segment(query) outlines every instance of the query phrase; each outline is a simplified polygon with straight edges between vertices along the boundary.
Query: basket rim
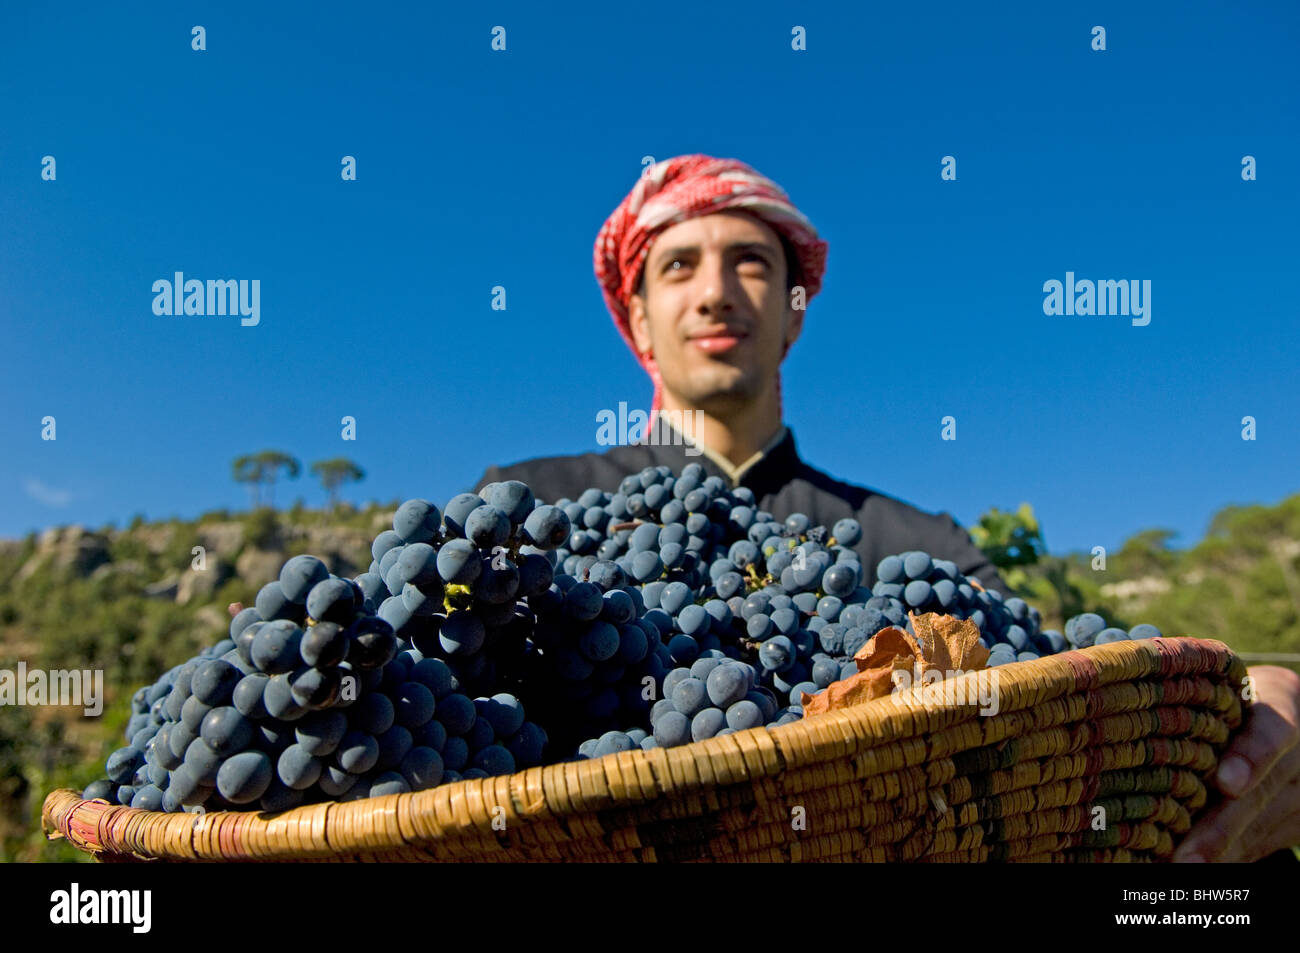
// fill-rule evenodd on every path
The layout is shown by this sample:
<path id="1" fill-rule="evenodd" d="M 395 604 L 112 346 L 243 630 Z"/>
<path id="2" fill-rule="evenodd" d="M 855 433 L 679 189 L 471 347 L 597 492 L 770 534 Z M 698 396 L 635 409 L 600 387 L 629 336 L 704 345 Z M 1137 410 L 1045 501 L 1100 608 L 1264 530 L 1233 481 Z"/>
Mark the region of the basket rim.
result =
<path id="1" fill-rule="evenodd" d="M 275 814 L 260 811 L 156 812 L 84 799 L 70 788 L 51 791 L 42 805 L 42 825 L 47 839 L 64 839 L 83 852 L 112 859 L 326 859 L 352 856 L 364 849 L 357 843 L 335 843 L 330 834 L 342 825 L 356 825 L 377 815 L 395 816 L 400 839 L 385 841 L 375 829 L 364 836 L 367 850 L 416 850 L 429 839 L 419 828 L 429 818 L 439 841 L 482 836 L 493 810 L 504 809 L 516 825 L 542 819 L 578 817 L 612 808 L 631 808 L 664 797 L 691 798 L 713 788 L 754 782 L 780 774 L 789 766 L 823 760 L 852 750 L 855 754 L 929 736 L 973 719 L 993 719 L 1030 709 L 1063 695 L 1092 692 L 1120 681 L 1165 681 L 1188 675 L 1232 677 L 1246 667 L 1226 643 L 1186 636 L 1114 642 L 969 672 L 937 683 L 968 694 L 993 672 L 1018 703 L 983 716 L 978 701 L 947 705 L 922 683 L 859 704 L 806 717 L 779 727 L 763 726 L 674 748 L 620 752 L 603 758 L 534 767 L 509 775 L 453 782 L 425 790 L 349 801 L 316 802 Z M 269 855 L 250 855 L 245 846 L 255 840 L 264 844 L 274 835 L 280 841 Z M 139 850 L 140 839 L 161 840 L 162 850 Z M 938 714 L 941 720 L 919 731 L 922 716 Z M 787 752 L 802 749 L 802 762 Z M 671 794 L 658 793 L 667 784 Z"/>

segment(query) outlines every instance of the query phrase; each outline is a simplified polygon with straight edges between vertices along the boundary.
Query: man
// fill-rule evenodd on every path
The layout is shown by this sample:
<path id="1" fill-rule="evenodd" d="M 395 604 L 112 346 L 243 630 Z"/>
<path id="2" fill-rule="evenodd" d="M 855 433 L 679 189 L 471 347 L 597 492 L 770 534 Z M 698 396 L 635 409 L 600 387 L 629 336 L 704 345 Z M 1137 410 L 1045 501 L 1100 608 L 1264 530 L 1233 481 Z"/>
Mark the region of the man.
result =
<path id="1" fill-rule="evenodd" d="M 966 532 L 948 514 L 929 514 L 883 493 L 837 480 L 803 461 L 781 414 L 779 365 L 801 333 L 805 303 L 820 290 L 828 246 L 778 186 L 739 161 L 695 155 L 675 158 L 651 166 L 601 229 L 595 244 L 595 270 L 617 327 L 651 378 L 655 389 L 648 440 L 616 448 L 600 453 L 544 458 L 488 469 L 475 485 L 510 479 L 525 481 L 540 499 L 576 498 L 588 486 L 613 491 L 622 478 L 650 466 L 667 464 L 677 472 L 694 459 L 710 474 L 753 490 L 759 506 L 780 519 L 797 512 L 828 527 L 841 517 L 856 517 L 864 532 L 856 548 L 869 575 L 884 556 L 918 548 L 955 563 L 962 572 L 1007 595 L 1006 585 Z M 691 447 L 670 421 L 696 420 Z"/>
<path id="2" fill-rule="evenodd" d="M 659 418 L 647 445 L 618 446 L 605 453 L 544 458 L 488 469 L 473 488 L 496 480 L 520 479 L 544 501 L 576 496 L 589 487 L 613 490 L 624 476 L 664 462 L 677 471 L 692 459 L 733 486 L 750 486 L 761 506 L 780 518 L 798 511 L 827 526 L 842 516 L 855 516 L 864 529 L 857 549 L 869 574 L 883 555 L 917 548 L 954 561 L 962 571 L 1005 593 L 1006 586 L 968 536 L 949 516 L 928 514 L 882 493 L 836 480 L 802 461 L 781 415 L 779 364 L 802 330 L 803 304 L 820 290 L 827 246 L 779 187 L 741 162 L 691 154 L 651 165 L 598 233 L 594 256 L 596 274 L 615 324 L 655 384 L 653 411 L 700 412 L 696 437 L 702 457 L 688 455 L 681 439 Z M 1294 859 L 1285 848 L 1300 841 L 1300 676 L 1276 665 L 1251 667 L 1257 701 L 1221 762 L 1216 785 L 1228 797 L 1207 812 L 1180 845 L 1176 860 Z"/>

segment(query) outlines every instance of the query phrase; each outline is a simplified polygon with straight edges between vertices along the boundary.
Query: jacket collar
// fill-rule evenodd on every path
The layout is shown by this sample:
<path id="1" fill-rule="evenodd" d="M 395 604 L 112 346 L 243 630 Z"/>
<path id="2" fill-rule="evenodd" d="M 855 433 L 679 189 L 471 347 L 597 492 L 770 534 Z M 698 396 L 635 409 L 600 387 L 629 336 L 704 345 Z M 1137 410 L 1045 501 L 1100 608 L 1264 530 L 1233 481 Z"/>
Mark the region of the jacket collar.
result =
<path id="1" fill-rule="evenodd" d="M 686 463 L 699 462 L 709 474 L 724 477 L 730 487 L 746 486 L 752 490 L 758 498 L 777 491 L 793 477 L 802 463 L 798 455 L 793 434 L 788 426 L 783 425 L 766 446 L 738 466 L 702 443 L 695 443 L 698 454 L 685 453 L 691 443 L 665 414 L 658 417 L 656 423 L 657 439 L 653 443 L 657 451 L 656 455 L 678 472 Z"/>

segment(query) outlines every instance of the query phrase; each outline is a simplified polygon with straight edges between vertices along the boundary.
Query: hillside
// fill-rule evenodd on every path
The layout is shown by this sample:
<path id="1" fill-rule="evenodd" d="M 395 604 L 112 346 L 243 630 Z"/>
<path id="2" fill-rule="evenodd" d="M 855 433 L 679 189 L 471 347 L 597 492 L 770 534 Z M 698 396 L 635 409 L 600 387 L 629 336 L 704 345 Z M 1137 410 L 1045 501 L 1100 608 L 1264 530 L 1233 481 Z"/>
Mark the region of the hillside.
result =
<path id="1" fill-rule="evenodd" d="M 80 859 L 84 856 L 67 848 L 48 845 L 37 831 L 41 799 L 55 786 L 81 787 L 98 772 L 106 755 L 120 745 L 131 693 L 163 671 L 227 636 L 229 602 L 251 603 L 261 585 L 275 577 L 286 558 L 302 551 L 320 556 L 335 573 L 355 575 L 370 565 L 369 546 L 375 534 L 390 524 L 397 503 L 357 510 L 342 506 L 332 514 L 296 508 L 280 515 L 264 509 L 247 514 L 209 513 L 192 522 L 135 523 L 123 530 L 62 526 L 20 541 L 0 541 L 0 669 L 13 670 L 21 659 L 29 669 L 103 669 L 105 707 L 100 718 L 87 718 L 79 708 L 0 706 L 0 860 Z M 196 571 L 194 547 L 203 547 L 203 569 Z"/>

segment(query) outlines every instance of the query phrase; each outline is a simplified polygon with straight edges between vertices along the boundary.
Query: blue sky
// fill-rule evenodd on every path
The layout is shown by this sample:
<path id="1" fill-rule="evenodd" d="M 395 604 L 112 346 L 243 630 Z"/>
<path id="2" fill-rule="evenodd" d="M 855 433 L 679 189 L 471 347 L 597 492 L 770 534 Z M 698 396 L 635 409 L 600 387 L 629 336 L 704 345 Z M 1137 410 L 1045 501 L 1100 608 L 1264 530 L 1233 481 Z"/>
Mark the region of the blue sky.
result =
<path id="1" fill-rule="evenodd" d="M 1005 4 L 992 12 L 953 2 L 878 11 L 842 5 L 751 3 L 744 16 L 694 7 L 601 6 L 563 18 L 522 3 L 486 8 L 170 3 L 119 7 L 3 5 L 0 33 L 0 537 L 73 521 L 92 526 L 247 506 L 247 492 L 229 477 L 234 456 L 273 446 L 310 461 L 344 454 L 369 474 L 347 499 L 449 498 L 493 463 L 592 449 L 600 409 L 649 406 L 650 385 L 612 327 L 591 270 L 595 232 L 639 176 L 642 158 L 700 152 L 743 159 L 782 185 L 830 243 L 826 282 L 784 367 L 785 412 L 807 460 L 820 468 L 970 524 L 987 508 L 1034 504 L 1052 552 L 1117 545 L 1143 527 L 1169 526 L 1191 544 L 1225 503 L 1275 502 L 1300 489 L 1296 181 L 1299 12 L 1294 4 Z M 261 324 L 243 328 L 236 317 L 154 316 L 152 283 L 179 270 L 188 277 L 260 279 Z M 1151 324 L 1138 328 L 1120 316 L 1044 316 L 1044 281 L 1077 278 L 1151 280 Z M 277 502 L 322 503 L 325 493 L 308 475 L 277 488 Z M 793 25 L 807 27 L 807 52 L 789 49 Z M 357 157 L 357 181 L 340 180 L 341 156 Z M 491 287 L 507 287 L 508 311 L 491 311 Z M 940 441 L 941 417 L 957 417 L 957 441 Z M 957 158 L 957 181 L 940 181 L 942 156 Z M 1241 180 L 1242 156 L 1257 157 L 1258 181 Z M 357 441 L 339 439 L 342 416 L 357 418 Z M 207 28 L 207 51 L 190 50 L 193 25 Z M 489 49 L 494 25 L 506 27 L 507 52 Z M 56 416 L 57 441 L 40 440 L 43 416 Z M 1243 416 L 1257 418 L 1258 440 L 1240 439 Z M 1091 50 L 1092 26 L 1106 27 L 1107 50 Z M 57 181 L 41 181 L 44 155 L 56 157 Z"/>

